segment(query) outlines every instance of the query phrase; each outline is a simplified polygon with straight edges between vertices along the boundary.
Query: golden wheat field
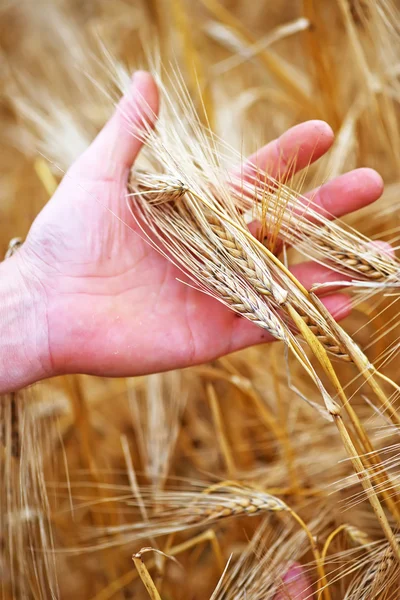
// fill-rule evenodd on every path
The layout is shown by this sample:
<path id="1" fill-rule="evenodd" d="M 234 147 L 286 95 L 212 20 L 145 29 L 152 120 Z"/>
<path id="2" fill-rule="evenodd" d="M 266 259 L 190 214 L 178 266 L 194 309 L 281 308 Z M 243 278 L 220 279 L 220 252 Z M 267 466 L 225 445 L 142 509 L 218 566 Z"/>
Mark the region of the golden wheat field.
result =
<path id="1" fill-rule="evenodd" d="M 150 108 L 139 138 L 143 148 L 129 175 L 126 209 L 127 246 L 139 233 L 183 274 L 179 286 L 199 290 L 234 312 L 238 323 L 251 321 L 262 343 L 231 354 L 216 334 L 212 343 L 227 350 L 222 357 L 177 370 L 132 377 L 108 377 L 65 373 L 0 397 L 0 587 L 3 600 L 141 600 L 359 600 L 400 598 L 400 308 L 398 302 L 400 273 L 400 4 L 387 0 L 0 0 L 0 252 L 5 261 L 22 246 L 34 219 L 110 117 L 135 70 L 150 70 L 158 86 L 161 110 L 157 120 Z M 300 122 L 326 120 L 336 136 L 332 146 L 318 161 L 303 160 L 300 147 L 271 165 L 243 159 Z M 338 206 L 361 193 L 354 184 L 344 191 L 342 175 L 360 167 L 378 170 L 386 186 L 381 198 L 348 215 Z M 337 324 L 321 300 L 338 287 L 343 287 L 352 311 Z M 296 267 L 304 259 L 314 259 L 323 276 L 310 287 L 298 281 Z M 337 207 L 325 191 L 325 210 L 319 210 L 315 188 L 336 180 Z M 143 352 L 152 354 L 151 342 Z"/>

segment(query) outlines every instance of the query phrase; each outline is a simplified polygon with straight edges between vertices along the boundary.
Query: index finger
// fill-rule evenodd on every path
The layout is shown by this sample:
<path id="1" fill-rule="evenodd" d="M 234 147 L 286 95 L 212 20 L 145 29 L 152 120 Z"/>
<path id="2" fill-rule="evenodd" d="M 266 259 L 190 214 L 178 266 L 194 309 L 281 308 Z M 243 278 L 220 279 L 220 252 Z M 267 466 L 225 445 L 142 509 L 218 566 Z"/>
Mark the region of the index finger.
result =
<path id="1" fill-rule="evenodd" d="M 311 120 L 292 127 L 279 137 L 261 148 L 247 159 L 241 168 L 241 175 L 244 180 L 254 181 L 259 172 L 265 172 L 273 178 L 282 181 L 311 164 L 327 152 L 332 145 L 334 138 L 333 131 L 326 122 L 318 120 Z"/>

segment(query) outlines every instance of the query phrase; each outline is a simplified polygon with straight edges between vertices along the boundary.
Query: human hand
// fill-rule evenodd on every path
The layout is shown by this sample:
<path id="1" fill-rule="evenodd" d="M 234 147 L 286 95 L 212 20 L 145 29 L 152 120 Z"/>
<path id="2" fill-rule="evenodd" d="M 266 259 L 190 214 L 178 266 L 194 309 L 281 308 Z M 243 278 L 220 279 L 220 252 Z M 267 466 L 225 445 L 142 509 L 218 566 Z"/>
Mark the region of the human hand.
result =
<path id="1" fill-rule="evenodd" d="M 0 295 L 3 304 L 0 332 L 3 343 L 0 362 L 0 392 L 21 387 L 45 377 L 65 373 L 87 373 L 106 376 L 130 376 L 188 366 L 210 360 L 249 345 L 270 340 L 265 331 L 240 318 L 217 301 L 177 281 L 180 272 L 144 241 L 138 233 L 126 201 L 128 175 L 142 145 L 131 133 L 133 127 L 143 126 L 143 101 L 157 115 L 158 95 L 156 85 L 148 73 L 136 72 L 130 91 L 121 101 L 113 116 L 91 145 L 69 170 L 54 195 L 35 220 L 21 250 L 0 266 Z M 260 150 L 252 159 L 262 168 L 268 165 L 271 175 L 283 175 L 291 166 L 290 159 L 297 155 L 296 169 L 301 169 L 324 154 L 332 146 L 333 134 L 326 122 L 310 121 L 293 128 Z M 313 201 L 337 217 L 371 203 L 381 195 L 383 185 L 380 176 L 370 169 L 358 169 L 329 182 L 313 193 Z M 305 287 L 335 279 L 333 272 L 319 265 L 306 262 L 293 268 L 293 272 Z M 336 293 L 323 299 L 333 313 L 347 314 L 350 305 L 344 296 Z M 7 298 L 5 312 L 3 298 Z"/>

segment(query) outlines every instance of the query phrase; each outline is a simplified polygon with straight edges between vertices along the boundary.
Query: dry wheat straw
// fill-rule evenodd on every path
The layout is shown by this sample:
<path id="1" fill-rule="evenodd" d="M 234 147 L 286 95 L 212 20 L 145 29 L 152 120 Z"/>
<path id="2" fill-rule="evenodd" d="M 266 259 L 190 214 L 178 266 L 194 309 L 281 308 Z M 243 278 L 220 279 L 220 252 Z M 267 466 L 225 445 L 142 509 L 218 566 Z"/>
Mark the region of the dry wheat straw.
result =
<path id="1" fill-rule="evenodd" d="M 148 593 L 151 600 L 161 600 L 161 597 L 159 593 L 143 560 L 143 554 L 150 551 L 155 550 L 151 548 L 142 548 L 139 552 L 134 554 L 132 558 L 139 575 Z"/>
<path id="2" fill-rule="evenodd" d="M 305 532 L 310 543 L 323 586 L 324 576 L 319 552 L 315 539 L 302 518 L 291 508 L 279 498 L 266 492 L 240 485 L 234 482 L 224 482 L 202 492 L 184 492 L 168 490 L 162 491 L 152 495 L 150 502 L 163 509 L 158 509 L 150 519 L 143 522 L 139 521 L 131 524 L 101 528 L 97 528 L 95 534 L 97 536 L 102 533 L 107 536 L 95 548 L 103 548 L 138 541 L 151 535 L 155 537 L 182 531 L 236 517 L 255 516 L 260 516 L 266 513 L 289 513 Z M 144 502 L 148 501 L 146 490 L 142 488 L 140 495 Z M 326 588 L 324 592 L 328 600 L 329 596 Z M 113 541 L 109 541 L 111 536 L 115 537 Z"/>
<path id="3" fill-rule="evenodd" d="M 224 566 L 224 562 L 220 546 L 215 533 L 213 529 L 209 529 L 204 532 L 197 535 L 181 543 L 171 546 L 167 544 L 164 555 L 168 558 L 175 557 L 203 543 L 209 542 L 214 553 L 221 572 L 224 574 L 227 566 Z M 111 582 L 111 584 L 101 590 L 101 592 L 95 595 L 91 600 L 109 600 L 114 597 L 117 592 L 123 589 L 135 580 L 140 573 L 131 569 L 130 570 Z M 150 570 L 156 566 L 156 561 L 152 559 L 148 562 L 147 569 Z"/>
<path id="4" fill-rule="evenodd" d="M 144 487 L 140 489 L 140 503 L 144 505 L 149 516 L 146 520 L 137 520 L 133 523 L 127 523 L 122 525 L 98 526 L 87 531 L 85 536 L 89 540 L 93 538 L 97 539 L 96 546 L 83 548 L 87 551 L 92 551 L 109 548 L 142 540 L 151 536 L 155 539 L 161 536 L 189 530 L 202 526 L 206 526 L 229 518 L 258 516 L 268 513 L 285 512 L 292 515 L 307 531 L 305 524 L 289 506 L 277 497 L 271 494 L 235 484 L 237 485 L 218 486 L 219 490 L 207 492 L 171 490 L 151 491 L 150 495 Z M 130 506 L 140 507 L 137 499 L 133 498 L 128 502 Z M 71 552 L 82 551 L 82 548 L 70 549 Z"/>
<path id="5" fill-rule="evenodd" d="M 377 373 L 358 348 L 346 334 L 340 335 L 340 329 L 331 317 L 327 318 L 327 312 L 315 296 L 311 296 L 316 306 L 322 309 L 322 313 L 318 314 L 310 302 L 307 292 L 303 293 L 303 288 L 275 257 L 268 252 L 268 258 L 274 258 L 269 267 L 272 272 L 281 278 L 281 286 L 291 289 L 291 282 L 295 286 L 288 295 L 288 300 L 283 306 L 293 319 L 296 314 L 291 305 L 300 306 L 300 315 L 313 335 L 315 334 L 311 327 L 319 334 L 316 338 L 319 343 L 329 351 L 332 347 L 331 339 L 335 342 L 334 350 L 348 348 L 347 353 L 348 360 L 350 360 L 349 352 L 354 362 L 358 366 L 384 407 L 388 411 L 395 423 L 398 416 L 371 375 Z M 364 463 L 367 468 L 369 463 L 379 464 L 379 457 L 374 455 L 372 446 L 355 413 L 346 399 L 336 377 L 332 380 L 343 399 L 343 404 L 350 417 L 366 453 L 371 454 L 371 459 L 363 458 Z M 385 500 L 398 521 L 399 515 L 395 502 L 384 492 Z M 203 199 L 204 203 L 222 220 L 224 216 L 219 207 L 213 207 Z M 221 225 L 212 229 L 225 241 L 227 237 L 224 231 L 224 227 Z M 384 471 L 375 477 L 378 483 L 389 482 L 388 478 Z M 236 245 L 228 238 L 228 249 L 232 252 L 232 246 L 235 250 L 234 257 L 240 254 L 243 261 L 242 253 L 237 251 Z M 236 226 L 237 231 L 245 233 L 245 237 L 251 238 L 250 234 L 244 230 L 240 222 Z M 226 221 L 235 227 L 235 223 L 229 216 L 225 216 Z M 332 378 L 333 371 L 331 368 L 327 371 Z M 273 296 L 268 294 L 268 299 L 274 300 Z M 314 346 L 312 341 L 310 347 L 314 352 Z M 326 365 L 325 357 L 322 362 L 322 366 Z M 339 332 L 338 338 L 332 337 Z M 206 217 L 209 223 L 211 218 Z M 299 329 L 303 330 L 301 323 Z M 274 267 L 278 266 L 278 272 Z M 304 314 L 308 315 L 305 320 Z M 315 324 L 310 327 L 310 323 Z"/>
<path id="6" fill-rule="evenodd" d="M 253 238 L 241 223 L 236 223 L 237 211 L 232 207 L 233 216 L 229 216 L 229 197 L 224 211 L 219 210 L 221 205 L 205 188 L 207 200 L 189 188 L 176 204 L 171 205 L 166 196 L 166 202 L 154 204 L 147 202 L 147 195 L 134 191 L 135 203 L 131 205 L 131 212 L 149 242 L 194 281 L 196 287 L 211 294 L 230 308 L 267 331 L 275 338 L 285 342 L 318 387 L 327 404 L 333 403 L 304 352 L 279 315 L 279 309 L 286 303 L 287 293 L 282 286 L 271 277 L 271 269 L 277 269 L 274 263 L 267 264 L 258 247 L 252 246 Z M 259 273 L 258 268 L 262 274 L 262 279 L 254 287 L 248 279 L 249 272 L 253 283 Z M 221 222 L 221 226 L 215 227 L 216 217 Z M 265 248 L 260 244 L 261 252 L 265 252 Z M 139 181 L 136 175 L 134 181 Z"/>
<path id="7" fill-rule="evenodd" d="M 181 234 L 186 229 L 189 239 L 199 235 L 208 238 L 215 249 L 221 241 L 226 252 L 235 259 L 234 266 L 235 270 L 239 268 L 242 275 L 248 280 L 247 259 L 233 234 L 226 234 L 229 225 L 236 229 L 236 237 L 243 233 L 246 238 L 252 238 L 238 219 L 235 223 L 235 212 L 231 216 L 224 211 L 220 202 L 216 204 L 212 198 L 207 200 L 189 188 L 175 206 L 176 210 L 168 204 L 168 198 L 159 208 L 146 202 L 146 194 L 137 196 L 141 214 L 147 216 L 146 226 L 152 229 L 153 234 L 158 229 L 163 232 L 165 241 L 167 230 L 169 235 L 168 241 L 163 242 L 171 249 L 171 228 L 170 223 L 175 221 L 175 227 Z M 302 291 L 302 287 L 292 276 L 286 277 L 287 271 L 275 257 L 271 256 L 272 260 L 268 267 L 268 278 L 267 285 L 262 285 L 261 290 L 266 289 L 266 299 L 270 304 L 275 301 L 275 310 L 282 304 L 308 342 L 303 323 L 297 320 L 298 314 L 290 303 L 292 296 L 302 301 L 306 308 L 304 312 L 316 314 L 315 322 L 318 318 L 323 323 L 322 317 L 312 310 L 307 295 L 297 294 L 298 290 Z M 351 419 L 357 433 L 367 453 L 373 450 L 353 410 L 347 400 L 332 368 L 329 364 L 329 359 L 320 352 L 324 345 L 316 338 L 321 347 L 315 354 L 335 386 Z M 373 486 L 370 482 L 360 478 L 362 484 L 368 492 L 374 508 L 380 516 L 380 521 L 394 548 L 396 547 L 390 527 L 381 508 Z M 284 282 L 279 287 L 279 304 L 276 303 L 276 292 L 271 282 L 270 272 L 274 272 Z M 353 452 L 354 465 L 358 464 L 358 472 L 361 464 L 356 447 L 347 439 L 347 449 Z M 260 284 L 254 285 L 254 279 L 259 275 L 250 262 L 250 285 L 260 294 Z M 385 475 L 375 476 L 374 471 L 370 471 L 368 459 L 364 458 L 364 465 L 378 484 L 388 479 Z M 293 294 L 289 294 L 287 302 L 280 290 L 292 283 L 295 287 Z M 395 503 L 384 493 L 385 500 L 393 512 L 398 516 Z M 331 400 L 325 398 L 326 407 L 336 419 L 336 409 L 330 410 L 327 406 L 332 406 Z M 337 418 L 341 435 L 345 435 L 341 419 Z M 310 346 L 314 353 L 318 347 L 311 338 Z M 204 226 L 204 218 L 210 227 L 214 237 Z M 182 264 L 182 250 L 177 258 Z M 176 245 L 172 256 L 177 257 Z M 224 284 L 229 281 L 229 270 Z M 207 210 L 210 210 L 213 217 L 208 216 Z M 326 335 L 321 338 L 326 345 Z M 187 245 L 189 252 L 193 243 Z M 196 201 L 200 201 L 200 207 L 196 206 Z M 206 205 L 201 212 L 201 204 Z M 271 254 L 266 250 L 268 259 Z M 311 335 L 314 333 L 308 328 Z M 254 244 L 259 244 L 256 239 Z M 158 223 L 155 227 L 152 223 Z M 214 249 L 210 248 L 209 253 Z"/>
<path id="8" fill-rule="evenodd" d="M 185 379 L 179 371 L 175 371 L 165 374 L 154 374 L 147 377 L 145 381 L 144 390 L 139 390 L 134 387 L 128 391 L 130 409 L 132 414 L 132 422 L 143 470 L 155 491 L 162 489 L 167 479 L 177 441 L 181 420 L 189 393 Z"/>
<path id="9" fill-rule="evenodd" d="M 226 225 L 233 225 L 239 233 L 247 234 L 241 223 L 235 224 L 234 219 L 223 213 L 220 206 L 213 206 L 212 201 L 205 200 L 190 189 L 183 196 L 177 206 L 177 212 L 181 219 L 176 218 L 168 203 L 161 205 L 161 209 L 147 204 L 145 194 L 138 196 L 138 203 L 143 215 L 147 215 L 146 226 L 155 234 L 159 228 L 164 234 L 164 243 L 169 250 L 174 249 L 173 256 L 179 260 L 182 265 L 182 250 L 177 254 L 177 244 L 171 242 L 171 230 L 170 223 L 175 220 L 177 229 L 181 236 L 186 229 L 190 238 L 195 239 L 199 234 L 199 229 L 201 238 L 213 239 L 210 233 L 204 235 L 204 214 L 200 212 L 195 203 L 188 204 L 193 198 L 200 201 Z M 361 484 L 365 490 L 372 507 L 395 554 L 400 558 L 400 551 L 386 516 L 383 510 L 374 487 L 374 481 L 378 484 L 382 483 L 383 477 L 377 477 L 375 473 L 371 468 L 367 459 L 361 460 L 359 456 L 359 451 L 350 436 L 341 417 L 339 407 L 324 393 L 324 399 L 327 409 L 337 424 L 339 432 L 357 473 Z M 359 438 L 368 452 L 372 449 L 356 415 L 346 397 L 322 345 L 307 326 L 302 318 L 291 305 L 289 296 L 289 301 L 283 301 L 284 308 L 307 341 L 333 384 L 342 401 L 344 408 L 349 415 Z M 211 226 L 212 233 L 217 237 L 215 248 L 222 239 L 224 249 L 231 255 L 236 258 L 237 250 L 237 245 L 225 234 L 223 225 L 219 227 Z M 276 299 L 271 291 L 273 288 L 269 280 L 266 300 L 271 302 Z M 395 504 L 384 493 L 384 499 L 396 514 Z M 279 261 L 274 256 L 273 263 L 268 267 L 273 270 Z M 228 284 L 230 274 L 229 269 L 224 284 Z M 193 241 L 188 246 L 188 251 L 193 251 Z M 208 254 L 212 253 L 213 247 L 206 250 Z M 210 218 L 206 216 L 206 221 L 210 226 Z M 316 376 L 319 385 L 323 390 L 321 382 Z M 293 275 L 289 278 L 293 283 Z M 282 267 L 284 275 L 286 270 Z M 139 206 L 135 206 L 136 212 Z M 167 213 L 167 219 L 163 213 Z M 211 225 L 215 222 L 213 218 Z"/>

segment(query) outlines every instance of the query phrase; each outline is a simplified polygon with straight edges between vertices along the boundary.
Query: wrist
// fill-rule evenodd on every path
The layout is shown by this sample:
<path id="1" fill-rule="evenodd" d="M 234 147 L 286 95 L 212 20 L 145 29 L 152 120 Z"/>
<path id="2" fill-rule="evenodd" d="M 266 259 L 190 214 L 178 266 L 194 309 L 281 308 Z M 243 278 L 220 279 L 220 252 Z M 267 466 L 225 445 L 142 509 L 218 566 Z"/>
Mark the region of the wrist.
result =
<path id="1" fill-rule="evenodd" d="M 51 363 L 48 350 L 48 337 L 46 313 L 46 298 L 41 284 L 24 262 L 21 249 L 13 256 L 0 263 L 0 394 L 19 389 L 51 375 Z"/>

